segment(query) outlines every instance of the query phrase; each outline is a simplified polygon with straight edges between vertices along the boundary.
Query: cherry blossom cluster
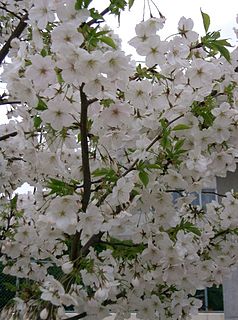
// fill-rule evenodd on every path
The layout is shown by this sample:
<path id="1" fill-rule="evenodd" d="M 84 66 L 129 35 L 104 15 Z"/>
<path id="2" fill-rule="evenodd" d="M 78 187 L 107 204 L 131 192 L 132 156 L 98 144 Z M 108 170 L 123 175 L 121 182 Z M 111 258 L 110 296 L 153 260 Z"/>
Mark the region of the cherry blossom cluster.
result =
<path id="1" fill-rule="evenodd" d="M 164 40 L 159 34 L 166 22 L 161 13 L 138 24 L 130 43 L 145 62 L 139 65 L 121 50 L 120 40 L 105 23 L 107 13 L 115 13 L 115 0 L 100 14 L 93 6 L 96 1 L 54 0 L 29 0 L 19 1 L 3 0 L 0 8 L 5 26 L 2 48 L 16 28 L 22 27 L 22 33 L 12 39 L 3 67 L 2 79 L 7 86 L 0 104 L 9 101 L 8 124 L 0 124 L 0 251 L 5 273 L 21 278 L 26 282 L 20 289 L 14 305 L 9 305 L 1 312 L 0 319 L 11 319 L 12 312 L 24 319 L 67 319 L 66 310 L 68 306 L 82 318 L 90 320 L 103 319 L 114 312 L 117 320 L 128 319 L 133 311 L 139 319 L 191 319 L 201 306 L 201 301 L 194 297 L 196 290 L 220 284 L 238 264 L 238 195 L 232 190 L 204 207 L 194 205 L 193 192 L 200 192 L 218 177 L 225 177 L 228 171 L 235 172 L 238 149 L 238 50 L 227 51 L 228 42 L 217 33 L 209 33 L 207 15 L 203 13 L 206 36 L 201 37 L 193 29 L 193 20 L 181 17 L 176 34 Z M 19 193 L 19 188 L 28 183 L 28 192 Z"/>

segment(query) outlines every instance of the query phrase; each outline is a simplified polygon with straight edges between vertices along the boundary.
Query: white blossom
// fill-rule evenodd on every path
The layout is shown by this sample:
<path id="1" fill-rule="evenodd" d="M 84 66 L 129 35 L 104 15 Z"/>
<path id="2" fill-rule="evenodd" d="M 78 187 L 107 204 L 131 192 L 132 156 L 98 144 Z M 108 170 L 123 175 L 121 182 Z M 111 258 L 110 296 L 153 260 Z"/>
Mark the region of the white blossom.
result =
<path id="1" fill-rule="evenodd" d="M 137 24 L 134 37 L 129 42 L 145 62 L 138 64 L 120 48 L 120 40 L 108 26 L 102 26 L 111 6 L 99 16 L 94 5 L 96 1 L 53 0 L 35 1 L 3 1 L 2 39 L 5 44 L 13 30 L 18 30 L 19 19 L 4 9 L 23 15 L 24 29 L 12 42 L 2 64 L 1 80 L 6 83 L 6 89 L 1 96 L 1 104 L 7 104 L 8 123 L 0 125 L 0 210 L 0 251 L 5 273 L 31 281 L 32 295 L 21 295 L 15 299 L 13 307 L 2 309 L 0 317 L 6 319 L 13 313 L 21 318 L 66 319 L 65 307 L 71 307 L 77 313 L 83 313 L 87 319 L 100 320 L 115 312 L 117 320 L 129 319 L 131 310 L 136 310 L 137 317 L 143 319 L 185 319 L 196 313 L 202 303 L 192 297 L 198 289 L 220 284 L 237 264 L 238 252 L 238 238 L 235 231 L 238 226 L 238 194 L 232 190 L 222 195 L 220 203 L 215 199 L 204 206 L 196 201 L 203 188 L 209 188 L 217 176 L 222 177 L 236 170 L 238 151 L 237 105 L 238 101 L 237 48 L 231 48 L 230 61 L 222 39 L 216 39 L 215 46 L 207 37 L 220 35 L 213 32 L 201 38 L 194 29 L 193 19 L 183 17 L 179 20 L 177 33 L 165 38 L 160 32 L 166 21 L 161 13 Z M 57 280 L 51 274 L 52 266 L 65 274 Z M 25 185 L 31 189 L 28 193 L 20 194 Z"/>

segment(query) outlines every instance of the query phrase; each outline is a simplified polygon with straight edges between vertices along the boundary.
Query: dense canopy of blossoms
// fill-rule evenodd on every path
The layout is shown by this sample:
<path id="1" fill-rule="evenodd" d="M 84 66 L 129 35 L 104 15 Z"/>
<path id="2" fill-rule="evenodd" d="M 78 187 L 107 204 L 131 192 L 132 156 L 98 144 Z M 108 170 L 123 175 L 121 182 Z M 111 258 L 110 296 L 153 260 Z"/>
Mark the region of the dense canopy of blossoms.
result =
<path id="1" fill-rule="evenodd" d="M 140 66 L 120 49 L 120 40 L 104 23 L 108 13 L 118 15 L 127 5 L 132 6 L 134 1 L 109 1 L 109 6 L 99 14 L 95 6 L 97 1 L 81 0 L 2 0 L 0 4 L 2 45 L 0 51 L 3 72 L 1 76 L 7 87 L 0 101 L 1 106 L 8 104 L 8 124 L 0 124 L 0 251 L 5 273 L 24 279 L 14 305 L 6 306 L 0 315 L 0 319 L 66 319 L 67 306 L 78 314 L 74 319 L 99 320 L 114 312 L 117 320 L 129 319 L 131 311 L 136 312 L 138 320 L 190 319 L 202 303 L 193 297 L 197 289 L 220 284 L 238 263 L 238 195 L 231 191 L 204 207 L 193 205 L 193 192 L 202 192 L 217 176 L 225 177 L 228 171 L 235 171 L 238 148 L 238 49 L 228 52 L 229 43 L 216 32 L 209 32 L 209 16 L 202 12 L 205 34 L 202 38 L 193 29 L 193 20 L 183 17 L 179 20 L 177 33 L 165 40 L 159 34 L 166 21 L 159 11 L 136 26 L 136 36 L 129 42 L 146 62 Z M 17 189 L 27 182 L 32 191 L 21 195 Z"/>

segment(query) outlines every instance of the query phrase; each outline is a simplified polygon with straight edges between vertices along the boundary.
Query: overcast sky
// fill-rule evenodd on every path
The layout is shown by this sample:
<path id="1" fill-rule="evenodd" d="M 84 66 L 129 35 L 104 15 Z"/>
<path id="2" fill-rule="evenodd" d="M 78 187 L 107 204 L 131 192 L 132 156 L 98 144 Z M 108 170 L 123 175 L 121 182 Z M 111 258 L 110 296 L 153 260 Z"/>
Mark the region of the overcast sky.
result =
<path id="1" fill-rule="evenodd" d="M 221 33 L 224 38 L 230 38 L 233 45 L 237 45 L 235 34 L 234 36 L 233 28 L 236 24 L 236 16 L 238 13 L 238 0 L 161 0 L 153 0 L 154 2 L 161 12 L 166 18 L 166 24 L 160 35 L 165 37 L 171 34 L 176 33 L 177 29 L 177 24 L 181 16 L 185 16 L 187 18 L 192 18 L 194 21 L 194 30 L 203 36 L 204 32 L 200 10 L 201 9 L 210 15 L 211 21 L 210 31 L 216 31 L 221 30 Z M 143 17 L 143 12 L 144 0 L 135 0 L 134 4 L 130 12 L 124 12 L 122 15 L 120 28 L 114 18 L 110 18 L 110 24 L 124 41 L 123 45 L 123 49 L 132 53 L 134 52 L 126 44 L 134 35 L 134 26 L 141 21 Z M 152 14 L 156 16 L 157 12 L 155 6 L 151 3 Z M 145 18 L 149 17 L 148 5 L 146 0 L 146 11 Z"/>

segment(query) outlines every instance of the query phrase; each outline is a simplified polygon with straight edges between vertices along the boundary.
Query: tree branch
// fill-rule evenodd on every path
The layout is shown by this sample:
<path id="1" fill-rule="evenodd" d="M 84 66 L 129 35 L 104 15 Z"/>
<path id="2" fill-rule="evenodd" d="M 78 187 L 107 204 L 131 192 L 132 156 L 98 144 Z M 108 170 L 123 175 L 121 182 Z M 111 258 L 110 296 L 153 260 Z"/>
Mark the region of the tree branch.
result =
<path id="1" fill-rule="evenodd" d="M 16 28 L 13 32 L 0 51 L 0 63 L 1 65 L 3 61 L 7 55 L 11 46 L 11 41 L 15 38 L 19 38 L 22 33 L 26 27 L 27 25 L 26 21 L 28 18 L 28 14 L 26 13 L 25 15 L 21 17 L 20 21 Z M 103 10 L 100 14 L 102 16 L 103 16 L 109 12 L 110 12 L 110 10 L 108 6 L 107 8 Z M 93 19 L 86 23 L 90 26 L 93 24 L 98 22 L 98 19 Z M 7 9 L 5 8 L 1 8 L 5 10 Z M 18 16 L 15 17 L 19 18 Z M 10 13 L 12 13 L 11 11 Z"/>
<path id="2" fill-rule="evenodd" d="M 74 256 L 74 260 L 75 259 L 80 256 L 85 256 L 89 253 L 90 249 L 91 246 L 100 241 L 103 235 L 103 232 L 99 232 L 98 234 L 92 236 L 88 241 L 81 249 L 78 255 Z M 150 151 L 148 150 L 162 137 L 162 133 L 159 133 L 146 148 L 146 151 Z M 126 175 L 134 169 L 139 160 L 140 159 L 136 159 L 132 165 L 122 174 L 122 177 L 126 176 Z M 97 205 L 99 205 L 102 203 L 109 193 L 109 191 L 108 191 L 100 198 Z M 175 122 L 184 116 L 185 115 L 181 115 L 170 121 L 167 125 L 168 126 Z M 75 238 L 77 235 L 76 233 Z"/>
<path id="3" fill-rule="evenodd" d="M 89 102 L 83 90 L 84 84 L 82 84 L 80 88 L 81 108 L 80 122 L 81 144 L 82 165 L 83 177 L 83 184 L 82 207 L 82 211 L 85 213 L 90 199 L 91 191 L 91 177 L 89 159 L 88 133 L 88 118 L 87 114 L 88 110 Z M 84 255 L 81 251 L 79 252 L 80 231 L 75 233 L 72 243 L 71 256 L 72 261 L 76 261 L 79 256 Z M 88 252 L 90 248 L 87 248 L 87 243 L 83 251 Z"/>
<path id="4" fill-rule="evenodd" d="M 87 117 L 88 107 L 89 103 L 85 94 L 83 91 L 83 88 L 84 84 L 80 87 L 81 109 L 81 116 L 80 121 L 81 125 L 80 129 L 81 137 L 81 151 L 82 159 L 83 181 L 83 187 L 82 206 L 82 210 L 85 212 L 87 208 L 89 201 L 91 193 L 91 177 L 89 159 L 88 135 L 88 115 Z"/>
<path id="5" fill-rule="evenodd" d="M 101 240 L 103 233 L 104 232 L 100 232 L 97 234 L 92 236 L 87 242 L 81 249 L 80 252 L 80 256 L 85 257 L 83 256 L 87 256 L 87 255 L 90 251 L 90 247 L 92 246 Z"/>
<path id="6" fill-rule="evenodd" d="M 22 33 L 26 27 L 27 25 L 27 23 L 25 22 L 28 18 L 28 14 L 25 14 L 21 19 L 19 23 L 9 38 L 1 49 L 0 52 L 0 63 L 1 65 L 3 61 L 6 57 L 10 49 L 11 45 L 11 41 L 15 38 L 19 38 Z"/>

